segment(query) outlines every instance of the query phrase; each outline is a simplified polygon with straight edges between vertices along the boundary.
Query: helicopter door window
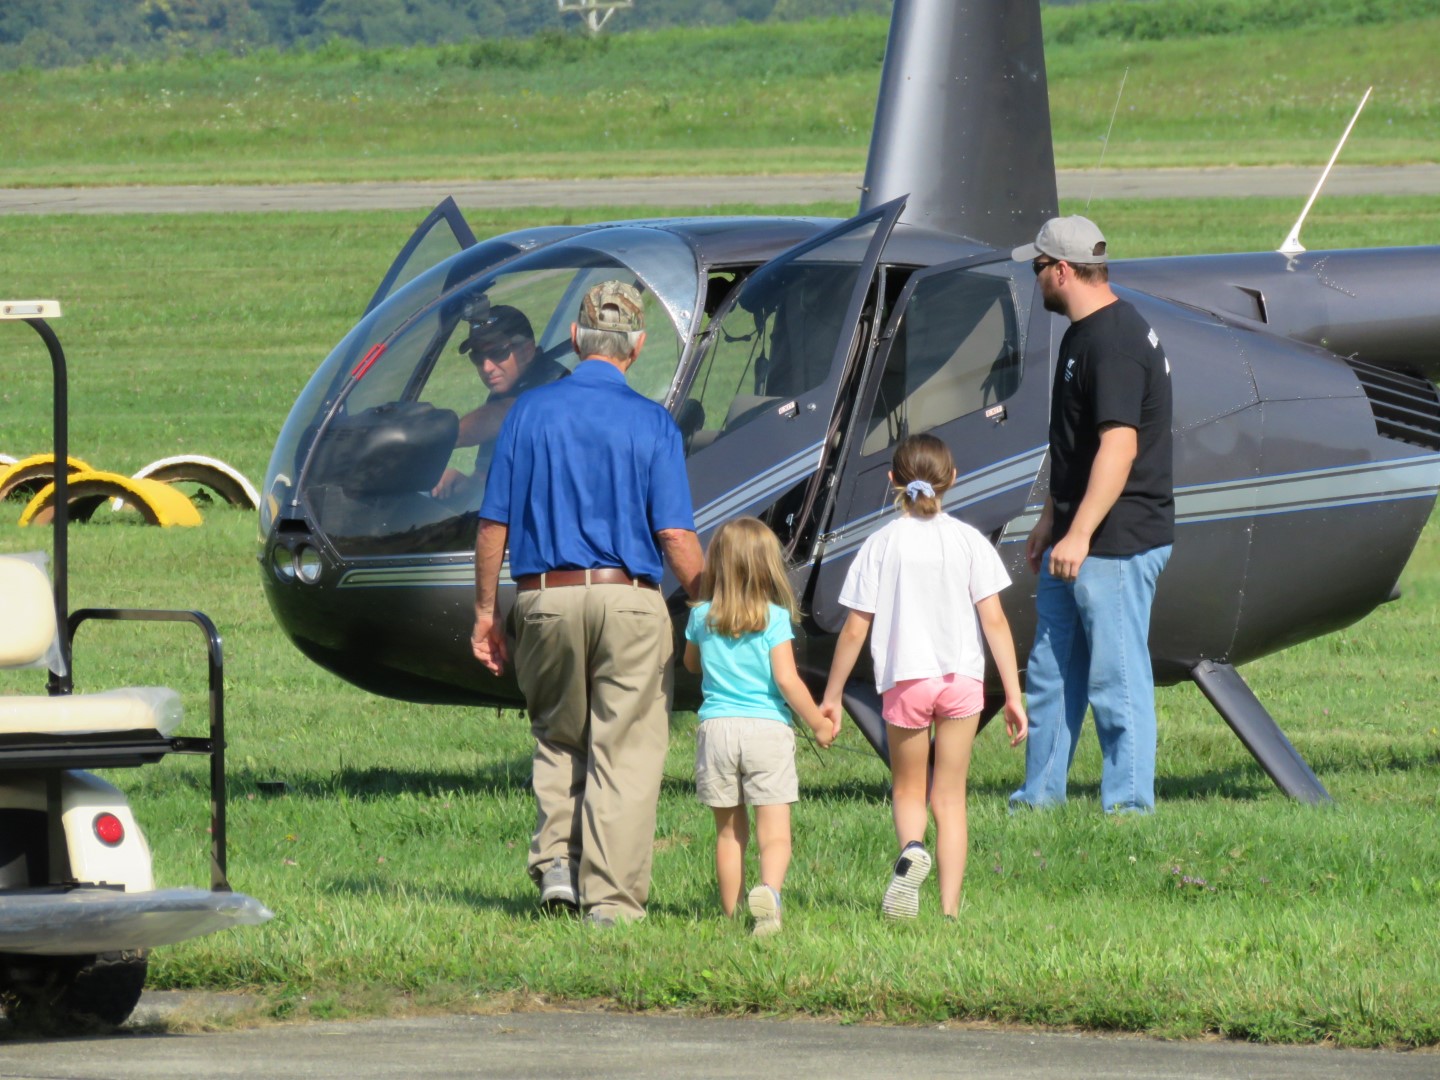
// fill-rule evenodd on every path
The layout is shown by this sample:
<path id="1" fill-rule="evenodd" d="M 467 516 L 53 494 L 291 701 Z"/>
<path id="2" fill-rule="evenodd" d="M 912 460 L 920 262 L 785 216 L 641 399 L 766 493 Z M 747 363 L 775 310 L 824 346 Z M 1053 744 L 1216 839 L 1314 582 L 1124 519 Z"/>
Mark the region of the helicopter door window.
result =
<path id="1" fill-rule="evenodd" d="M 858 263 L 835 264 L 797 260 L 780 270 L 751 279 L 751 284 L 763 279 L 764 289 L 750 290 L 724 314 L 713 331 L 708 352 L 698 369 L 678 418 L 692 454 L 741 429 L 758 417 L 785 409 L 801 395 L 822 385 L 831 373 L 832 358 L 858 272 Z"/>
<path id="2" fill-rule="evenodd" d="M 861 451 L 864 456 L 888 451 L 903 437 L 924 432 L 1010 397 L 1019 387 L 1021 373 L 1015 310 L 1007 281 L 970 270 L 957 270 L 918 282 L 900 319 L 879 382 Z"/>

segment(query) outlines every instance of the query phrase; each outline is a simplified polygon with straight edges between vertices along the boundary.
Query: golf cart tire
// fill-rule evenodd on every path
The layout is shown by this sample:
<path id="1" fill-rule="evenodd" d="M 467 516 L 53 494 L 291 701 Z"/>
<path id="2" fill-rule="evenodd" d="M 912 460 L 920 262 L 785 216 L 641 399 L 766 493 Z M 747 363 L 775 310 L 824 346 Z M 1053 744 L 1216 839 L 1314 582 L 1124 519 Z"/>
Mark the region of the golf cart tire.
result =
<path id="1" fill-rule="evenodd" d="M 141 997 L 148 970 L 148 952 L 143 950 L 106 953 L 92 956 L 27 958 L 25 976 L 7 987 L 7 1015 L 12 1024 L 22 1029 L 60 1034 L 88 1033 L 113 1029 L 128 1019 Z"/>

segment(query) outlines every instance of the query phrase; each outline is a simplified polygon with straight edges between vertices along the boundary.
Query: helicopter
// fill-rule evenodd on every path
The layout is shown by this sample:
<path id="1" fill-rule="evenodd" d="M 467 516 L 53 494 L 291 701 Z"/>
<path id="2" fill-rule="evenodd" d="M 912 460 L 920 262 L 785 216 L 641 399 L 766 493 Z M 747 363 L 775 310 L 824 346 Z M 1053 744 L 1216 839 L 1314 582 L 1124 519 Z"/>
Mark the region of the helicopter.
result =
<path id="1" fill-rule="evenodd" d="M 1058 208 L 1039 0 L 897 0 L 893 9 L 862 195 L 854 218 L 691 217 L 532 227 L 478 242 L 451 198 L 436 206 L 400 251 L 359 321 L 312 375 L 280 432 L 262 490 L 258 559 L 268 600 L 282 628 L 307 657 L 363 690 L 412 702 L 524 707 L 513 678 L 493 676 L 473 659 L 474 545 L 487 454 L 458 433 L 485 390 L 460 346 L 485 310 L 519 309 L 529 322 L 535 362 L 573 367 L 569 329 L 585 290 L 608 278 L 634 283 L 646 299 L 647 342 L 629 383 L 670 410 L 683 435 L 700 540 L 734 515 L 759 515 L 780 537 L 804 615 L 796 637 L 797 666 L 821 685 L 845 611 L 837 601 L 846 570 L 864 540 L 895 514 L 886 470 L 900 438 L 929 431 L 950 445 L 960 470 L 943 506 L 993 539 L 1016 585 L 1001 595 L 1022 654 L 1033 634 L 1035 578 L 1024 561 L 1024 541 L 1046 497 L 1049 394 L 1063 320 L 1043 309 L 1030 264 L 1011 257 Z M 1328 802 L 1328 792 L 1236 670 L 1247 661 L 1353 623 L 1391 598 L 1440 488 L 1440 246 L 1305 252 L 1295 235 L 1280 251 L 1110 261 L 1112 285 L 1159 334 L 1172 367 L 1177 540 L 1152 608 L 1151 649 L 1157 683 L 1194 682 L 1284 793 L 1306 802 Z M 845 706 L 877 752 L 886 753 L 878 697 L 862 663 L 846 692 Z M 675 707 L 697 707 L 699 683 L 677 672 Z M 673 577 L 662 584 L 681 633 L 686 597 Z M 447 469 L 469 479 L 438 496 Z M 515 595 L 502 571 L 501 614 Z M 998 682 L 988 687 L 987 714 L 999 706 Z"/>

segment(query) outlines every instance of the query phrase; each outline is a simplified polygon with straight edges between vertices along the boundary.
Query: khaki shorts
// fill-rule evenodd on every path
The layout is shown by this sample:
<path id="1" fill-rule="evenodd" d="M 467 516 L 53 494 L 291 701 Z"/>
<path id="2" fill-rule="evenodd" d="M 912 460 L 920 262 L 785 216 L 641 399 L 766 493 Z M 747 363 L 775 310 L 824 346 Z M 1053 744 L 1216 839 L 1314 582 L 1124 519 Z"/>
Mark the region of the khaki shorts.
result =
<path id="1" fill-rule="evenodd" d="M 771 719 L 717 717 L 702 722 L 697 733 L 696 766 L 697 795 L 704 805 L 722 808 L 742 805 L 763 806 L 798 802 L 798 780 L 795 764 L 795 735 L 791 725 Z"/>

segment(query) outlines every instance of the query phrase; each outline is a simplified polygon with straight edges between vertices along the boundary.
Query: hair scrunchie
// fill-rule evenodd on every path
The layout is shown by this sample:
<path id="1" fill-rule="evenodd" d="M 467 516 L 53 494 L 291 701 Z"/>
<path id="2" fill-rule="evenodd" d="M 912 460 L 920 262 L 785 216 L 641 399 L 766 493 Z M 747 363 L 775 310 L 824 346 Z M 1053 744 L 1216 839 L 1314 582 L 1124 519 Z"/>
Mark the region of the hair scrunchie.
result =
<path id="1" fill-rule="evenodd" d="M 934 497 L 935 491 L 930 483 L 922 479 L 915 479 L 908 483 L 905 489 L 906 495 L 913 501 L 922 496 L 929 497 Z"/>

